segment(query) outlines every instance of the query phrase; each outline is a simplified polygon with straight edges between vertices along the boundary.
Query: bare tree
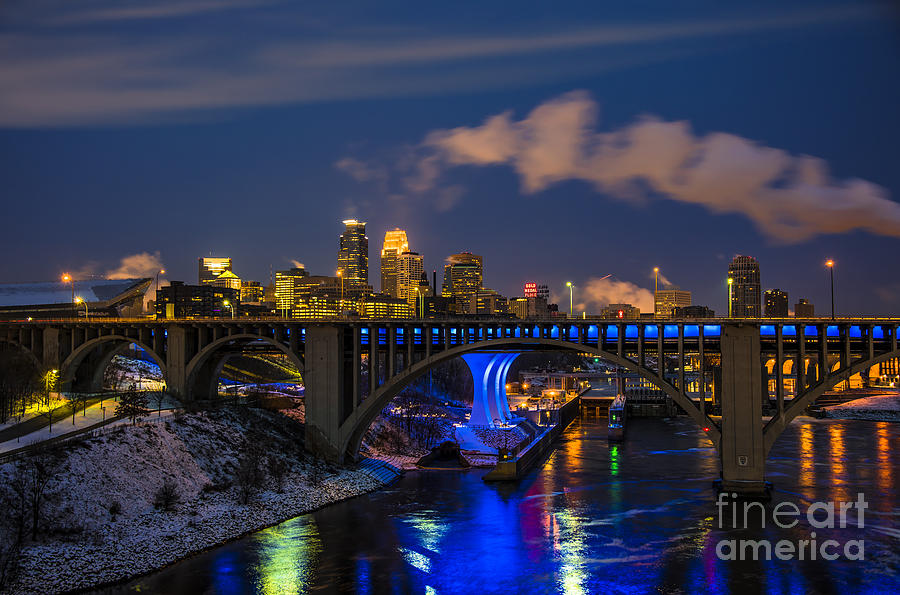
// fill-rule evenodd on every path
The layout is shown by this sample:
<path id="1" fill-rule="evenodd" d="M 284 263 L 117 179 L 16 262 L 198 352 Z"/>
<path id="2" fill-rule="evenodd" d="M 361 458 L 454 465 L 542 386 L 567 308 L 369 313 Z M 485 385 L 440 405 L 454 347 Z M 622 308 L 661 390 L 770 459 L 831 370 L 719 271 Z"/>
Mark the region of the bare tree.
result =
<path id="1" fill-rule="evenodd" d="M 267 462 L 267 466 L 269 475 L 274 482 L 278 491 L 281 492 L 283 488 L 284 479 L 290 467 L 283 457 L 273 454 L 269 454 Z"/>
<path id="2" fill-rule="evenodd" d="M 115 412 L 116 416 L 123 416 L 130 419 L 134 425 L 137 420 L 146 416 L 149 412 L 147 405 L 147 397 L 145 393 L 137 391 L 133 383 L 126 392 L 122 394 L 119 402 L 116 407 Z"/>
<path id="3" fill-rule="evenodd" d="M 14 474 L 10 483 L 19 513 L 31 521 L 31 538 L 36 540 L 48 495 L 48 489 L 62 466 L 62 461 L 58 453 L 46 448 L 41 448 L 36 450 L 30 455 L 16 464 Z"/>
<path id="4" fill-rule="evenodd" d="M 263 483 L 265 479 L 265 470 L 262 465 L 262 458 L 260 450 L 256 445 L 244 443 L 243 451 L 243 455 L 240 460 L 235 476 L 235 481 L 238 487 L 239 500 L 243 504 L 247 504 L 255 493 Z"/>

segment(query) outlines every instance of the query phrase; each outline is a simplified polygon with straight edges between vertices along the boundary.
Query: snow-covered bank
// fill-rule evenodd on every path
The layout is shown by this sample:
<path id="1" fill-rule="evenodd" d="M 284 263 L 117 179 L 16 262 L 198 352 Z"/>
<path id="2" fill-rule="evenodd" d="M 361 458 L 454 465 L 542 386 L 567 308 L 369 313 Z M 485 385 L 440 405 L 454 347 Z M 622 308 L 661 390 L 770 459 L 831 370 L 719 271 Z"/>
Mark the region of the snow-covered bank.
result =
<path id="1" fill-rule="evenodd" d="M 850 419 L 884 421 L 900 421 L 900 395 L 876 395 L 855 400 L 842 404 L 824 408 L 828 419 Z"/>
<path id="2" fill-rule="evenodd" d="M 4 590 L 13 593 L 56 593 L 116 582 L 165 566 L 189 555 L 334 502 L 377 489 L 383 485 L 361 470 L 335 468 L 314 460 L 302 450 L 301 426 L 280 413 L 236 408 L 176 416 L 160 423 L 124 427 L 74 446 L 66 452 L 48 488 L 48 508 L 41 536 L 24 544 L 18 575 Z M 250 459 L 270 476 L 253 491 L 248 504 L 240 504 L 241 484 L 238 478 Z M 169 512 L 154 508 L 155 495 L 166 482 L 174 487 L 180 500 Z M 15 472 L 12 464 L 0 466 L 0 484 L 8 484 Z"/>

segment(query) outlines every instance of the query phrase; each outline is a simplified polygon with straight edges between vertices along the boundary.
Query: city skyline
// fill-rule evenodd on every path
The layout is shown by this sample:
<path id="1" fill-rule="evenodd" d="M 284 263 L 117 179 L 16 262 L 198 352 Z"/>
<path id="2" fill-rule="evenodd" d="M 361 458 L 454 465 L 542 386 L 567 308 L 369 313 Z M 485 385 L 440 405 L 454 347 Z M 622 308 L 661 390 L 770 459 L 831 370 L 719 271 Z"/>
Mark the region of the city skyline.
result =
<path id="1" fill-rule="evenodd" d="M 897 69 L 896 14 L 877 3 L 758 3 L 751 14 L 742 8 L 702 2 L 688 7 L 657 4 L 654 24 L 630 7 L 578 8 L 563 16 L 547 6 L 523 4 L 514 23 L 507 23 L 501 6 L 476 9 L 485 24 L 471 32 L 470 22 L 444 7 L 400 12 L 411 29 L 397 39 L 384 31 L 393 19 L 319 7 L 296 8 L 282 3 L 214 10 L 215 24 L 202 12 L 118 13 L 101 19 L 98 12 L 71 6 L 55 21 L 30 5 L 7 10 L 6 28 L 16 37 L 0 80 L 16 82 L 0 100 L 7 218 L 28 221 L 41 204 L 40 240 L 28 226 L 14 226 L 0 241 L 9 258 L 0 265 L 0 280 L 11 282 L 56 279 L 63 271 L 134 276 L 162 264 L 171 279 L 192 280 L 191 259 L 208 253 L 233 255 L 242 278 L 263 280 L 297 260 L 316 272 L 333 274 L 334 221 L 350 218 L 366 221 L 372 239 L 397 226 L 410 232 L 429 272 L 444 265 L 437 257 L 469 250 L 490 261 L 490 287 L 514 296 L 524 279 L 541 279 L 561 302 L 569 280 L 593 307 L 631 291 L 652 300 L 652 269 L 658 266 L 674 284 L 693 291 L 693 301 L 725 312 L 724 266 L 736 254 L 752 254 L 764 264 L 763 289 L 778 287 L 819 305 L 830 301 L 825 259 L 835 259 L 836 310 L 890 315 L 900 297 L 900 264 L 877 256 L 897 251 L 896 198 L 900 193 L 898 154 L 900 81 L 884 73 Z M 719 142 L 722 154 L 742 157 L 708 167 L 747 182 L 740 193 L 728 182 L 709 191 L 667 185 L 661 175 L 677 158 L 643 151 L 638 143 L 614 171 L 630 171 L 633 177 L 614 180 L 605 167 L 561 167 L 535 145 L 527 155 L 510 150 L 548 117 L 558 117 L 583 139 L 665 137 L 688 152 Z M 174 43 L 200 31 L 211 48 L 228 41 L 229 53 L 268 58 L 264 80 L 282 80 L 287 87 L 258 86 L 238 72 L 228 101 L 215 100 L 220 64 Z M 271 24 L 295 21 L 321 62 L 335 42 L 334 77 L 313 86 L 322 96 L 298 93 L 317 67 L 285 59 L 296 35 Z M 116 78 L 126 75 L 125 65 L 98 62 L 99 55 L 116 55 L 114 42 L 132 34 L 141 65 L 126 70 L 144 85 L 126 102 Z M 803 173 L 805 203 L 792 194 L 774 202 L 768 171 Z M 54 76 L 67 56 L 81 59 L 83 77 L 103 89 L 94 102 L 65 101 L 80 96 L 79 77 Z M 564 161 L 603 157 L 556 137 Z M 39 54 L 29 43 L 53 32 L 67 52 Z M 238 25 L 248 38 L 237 45 L 227 31 Z M 184 60 L 157 63 L 165 49 Z M 469 140 L 476 138 L 484 153 L 472 153 Z M 14 73 L 28 70 L 42 75 L 18 79 Z M 53 97 L 59 101 L 24 101 L 22 97 Z M 540 160 L 524 168 L 529 154 Z M 201 76 L 185 77 L 188 66 Z M 782 202 L 794 210 L 772 209 Z"/>

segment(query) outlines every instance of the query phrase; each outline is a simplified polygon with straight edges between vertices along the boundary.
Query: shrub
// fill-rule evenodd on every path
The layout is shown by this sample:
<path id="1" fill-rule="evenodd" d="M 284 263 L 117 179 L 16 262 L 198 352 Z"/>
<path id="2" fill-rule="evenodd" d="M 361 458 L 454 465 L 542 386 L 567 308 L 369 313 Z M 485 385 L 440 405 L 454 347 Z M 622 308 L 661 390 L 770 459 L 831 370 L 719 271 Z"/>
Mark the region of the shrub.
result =
<path id="1" fill-rule="evenodd" d="M 173 482 L 166 480 L 156 493 L 154 497 L 154 507 L 159 510 L 168 511 L 173 510 L 180 500 L 180 495 L 176 486 Z"/>

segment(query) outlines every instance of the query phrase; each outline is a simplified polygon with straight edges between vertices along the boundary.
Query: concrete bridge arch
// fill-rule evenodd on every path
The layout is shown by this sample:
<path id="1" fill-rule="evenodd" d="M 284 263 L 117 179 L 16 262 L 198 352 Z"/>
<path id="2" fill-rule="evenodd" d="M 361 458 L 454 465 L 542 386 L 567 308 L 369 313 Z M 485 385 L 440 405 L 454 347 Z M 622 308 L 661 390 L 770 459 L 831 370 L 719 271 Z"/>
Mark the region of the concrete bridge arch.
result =
<path id="1" fill-rule="evenodd" d="M 168 383 L 168 372 L 164 354 L 159 354 L 150 346 L 139 339 L 122 335 L 103 335 L 84 342 L 73 350 L 60 364 L 60 390 L 64 392 L 78 391 L 85 392 L 97 392 L 103 389 L 103 374 L 114 356 L 129 345 L 135 344 L 147 353 L 159 367 L 165 383 Z"/>
<path id="2" fill-rule="evenodd" d="M 431 355 L 411 365 L 389 379 L 366 399 L 341 423 L 337 436 L 325 436 L 322 428 L 316 427 L 315 404 L 309 401 L 316 398 L 315 389 L 311 386 L 315 380 L 315 368 L 311 369 L 310 384 L 307 388 L 307 440 L 312 442 L 312 450 L 322 450 L 329 448 L 320 441 L 325 440 L 337 448 L 331 457 L 354 460 L 357 456 L 362 439 L 369 426 L 395 396 L 430 369 L 453 358 L 472 353 L 499 352 L 518 353 L 534 351 L 562 351 L 592 354 L 640 375 L 672 398 L 707 434 L 717 447 L 720 439 L 720 428 L 709 416 L 699 410 L 685 393 L 660 376 L 657 372 L 630 359 L 595 347 L 563 340 L 542 338 L 515 338 L 510 337 L 489 340 L 457 346 Z M 335 437 L 338 441 L 337 445 L 333 443 Z"/>
<path id="3" fill-rule="evenodd" d="M 287 356 L 303 375 L 305 366 L 302 355 L 293 351 L 289 345 L 268 336 L 244 333 L 225 336 L 213 341 L 204 347 L 184 365 L 182 390 L 179 391 L 185 400 L 191 400 L 200 395 L 214 395 L 217 389 L 219 376 L 228 358 L 236 353 L 225 350 L 226 346 L 242 350 L 249 345 L 262 343 L 275 348 Z"/>

